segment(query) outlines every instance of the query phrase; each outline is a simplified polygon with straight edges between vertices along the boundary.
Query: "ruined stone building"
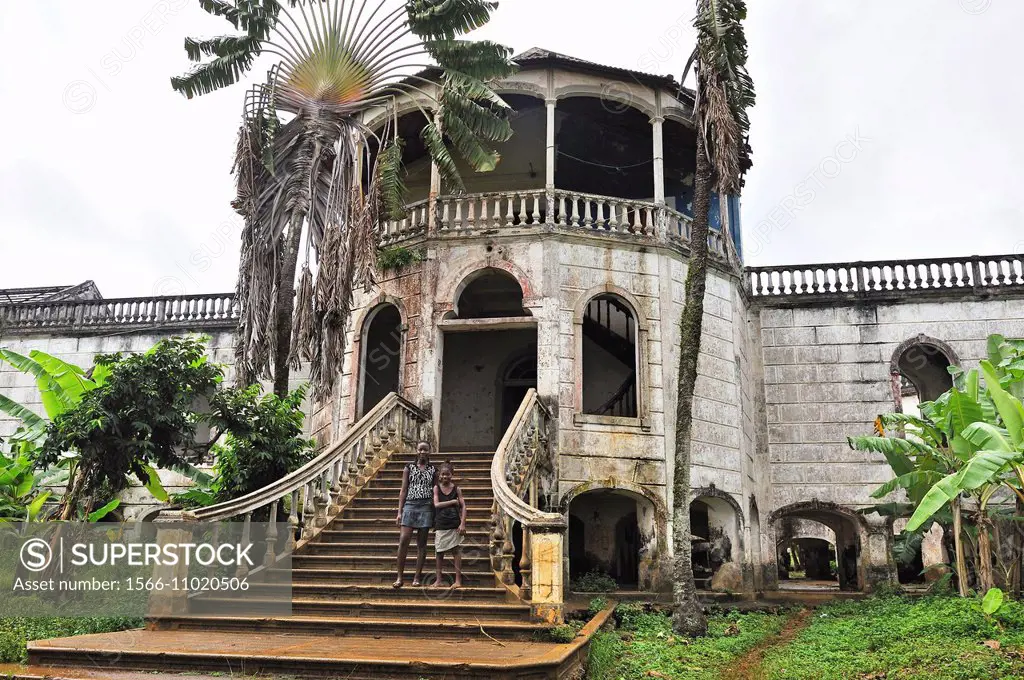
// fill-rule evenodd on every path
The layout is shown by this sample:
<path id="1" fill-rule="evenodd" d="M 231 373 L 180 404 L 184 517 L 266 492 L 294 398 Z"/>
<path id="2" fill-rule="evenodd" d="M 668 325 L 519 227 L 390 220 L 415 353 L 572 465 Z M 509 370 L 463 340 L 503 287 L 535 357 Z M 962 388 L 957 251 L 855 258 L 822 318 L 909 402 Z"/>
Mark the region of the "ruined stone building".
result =
<path id="1" fill-rule="evenodd" d="M 513 139 L 499 147 L 503 158 L 495 172 L 465 175 L 467 193 L 429 199 L 435 175 L 417 132 L 422 119 L 413 103 L 398 114 L 408 175 L 409 216 L 380 226 L 383 248 L 405 250 L 411 262 L 382 275 L 370 294 L 357 294 L 343 377 L 332 400 L 312 408 L 311 427 L 324 444 L 338 439 L 387 395 L 395 391 L 429 414 L 438 451 L 494 451 L 514 445 L 526 398 L 533 394 L 546 415 L 545 459 L 525 503 L 565 520 L 560 543 L 567 583 L 591 571 L 605 572 L 625 588 L 661 590 L 669 586 L 677 357 L 687 264 L 695 146 L 691 99 L 672 78 L 611 68 L 535 48 L 519 56 L 520 72 L 496 87 L 515 111 Z M 844 587 L 866 589 L 896 576 L 890 549 L 894 527 L 877 515 L 856 512 L 876 502 L 868 495 L 891 475 L 883 458 L 849 449 L 846 436 L 870 433 L 875 415 L 932 398 L 949 387 L 948 364 L 976 365 L 990 333 L 1024 337 L 1024 260 L 1017 255 L 744 268 L 737 197 L 718 197 L 712 209 L 711 253 L 693 430 L 691 517 L 698 584 L 718 587 L 747 592 L 777 588 L 779 546 L 829 542 L 830 554 L 806 550 L 804 572 L 827 579 L 834 570 Z M 143 349 L 158 337 L 188 331 L 212 333 L 214 357 L 229 363 L 235 305 L 231 295 L 105 300 L 94 296 L 4 300 L 0 292 L 0 344 L 17 350 L 36 347 L 86 364 L 96 351 Z M 0 389 L 13 399 L 32 401 L 32 382 L 2 367 Z"/>

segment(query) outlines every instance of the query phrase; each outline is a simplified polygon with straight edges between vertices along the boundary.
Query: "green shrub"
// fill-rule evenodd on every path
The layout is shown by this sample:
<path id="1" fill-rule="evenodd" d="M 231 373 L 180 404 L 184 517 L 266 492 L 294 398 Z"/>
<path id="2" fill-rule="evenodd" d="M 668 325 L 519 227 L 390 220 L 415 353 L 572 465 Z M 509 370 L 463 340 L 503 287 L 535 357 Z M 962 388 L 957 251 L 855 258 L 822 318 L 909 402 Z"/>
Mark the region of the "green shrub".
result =
<path id="1" fill-rule="evenodd" d="M 571 588 L 574 592 L 589 593 L 603 593 L 612 592 L 616 590 L 618 586 L 617 582 L 610 576 L 605 573 L 595 569 L 579 577 L 571 583 Z"/>
<path id="2" fill-rule="evenodd" d="M 377 261 L 378 269 L 382 272 L 397 271 L 402 269 L 415 262 L 420 262 L 425 259 L 422 252 L 413 250 L 400 246 L 379 249 L 377 255 Z"/>
<path id="3" fill-rule="evenodd" d="M 589 604 L 588 612 L 592 617 L 595 616 L 605 609 L 608 605 L 608 600 L 603 597 L 592 598 Z"/>
<path id="4" fill-rule="evenodd" d="M 26 646 L 28 641 L 59 637 L 108 632 L 138 628 L 143 625 L 142 619 L 136 618 L 114 617 L 97 618 L 45 617 L 26 618 L 22 617 L 0 617 L 0 663 L 17 663 L 24 662 L 26 658 Z"/>
<path id="5" fill-rule="evenodd" d="M 622 603 L 616 606 L 613 615 L 618 625 L 622 628 L 628 630 L 635 629 L 641 618 L 646 612 L 645 606 L 641 603 Z"/>
<path id="6" fill-rule="evenodd" d="M 566 625 L 562 625 L 554 626 L 548 630 L 548 636 L 550 641 L 563 644 L 572 642 L 577 637 L 577 629 L 570 625 Z"/>

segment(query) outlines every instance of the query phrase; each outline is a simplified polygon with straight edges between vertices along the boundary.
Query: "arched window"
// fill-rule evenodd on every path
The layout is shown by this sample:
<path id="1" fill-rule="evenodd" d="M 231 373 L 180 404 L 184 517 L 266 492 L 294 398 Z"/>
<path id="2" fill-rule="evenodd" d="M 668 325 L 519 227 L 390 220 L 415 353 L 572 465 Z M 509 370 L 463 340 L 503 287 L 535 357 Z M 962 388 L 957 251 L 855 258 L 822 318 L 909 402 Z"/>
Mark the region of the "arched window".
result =
<path id="1" fill-rule="evenodd" d="M 618 296 L 611 294 L 602 294 L 590 300 L 586 308 L 582 325 L 582 412 L 586 414 L 638 418 L 638 382 L 637 361 L 638 327 L 636 318 L 630 307 Z"/>
<path id="2" fill-rule="evenodd" d="M 898 410 L 904 413 L 918 414 L 918 404 L 934 400 L 953 386 L 952 378 L 948 370 L 950 366 L 958 363 L 951 349 L 942 342 L 922 335 L 904 343 L 895 351 L 891 364 L 891 371 L 894 382 L 894 396 Z"/>
<path id="3" fill-rule="evenodd" d="M 359 381 L 360 389 L 359 416 L 364 415 L 390 393 L 400 391 L 402 324 L 400 312 L 395 305 L 388 303 L 379 306 L 370 312 L 364 325 L 364 333 L 362 341 Z"/>
<path id="4" fill-rule="evenodd" d="M 496 268 L 485 268 L 475 273 L 458 296 L 456 310 L 459 319 L 498 318 L 531 316 L 523 307 L 523 291 L 516 278 L 504 270 Z"/>

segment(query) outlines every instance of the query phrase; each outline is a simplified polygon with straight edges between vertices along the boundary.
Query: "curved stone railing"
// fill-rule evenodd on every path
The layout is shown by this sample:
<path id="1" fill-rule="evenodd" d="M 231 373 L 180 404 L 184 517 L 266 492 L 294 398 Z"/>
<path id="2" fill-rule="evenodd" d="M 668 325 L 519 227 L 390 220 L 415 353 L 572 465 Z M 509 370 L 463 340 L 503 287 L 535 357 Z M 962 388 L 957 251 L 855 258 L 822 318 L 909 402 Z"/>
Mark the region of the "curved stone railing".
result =
<path id="1" fill-rule="evenodd" d="M 240 313 L 234 293 L 210 295 L 170 296 L 31 303 L 0 305 L 0 327 L 5 331 L 28 332 L 38 330 L 48 331 L 57 329 L 80 330 L 141 326 L 178 326 L 191 328 L 234 327 Z"/>
<path id="2" fill-rule="evenodd" d="M 653 240 L 660 239 L 689 243 L 691 218 L 683 213 L 653 202 L 617 198 L 563 190 L 528 189 L 485 193 L 439 196 L 436 203 L 437 233 L 443 236 L 463 236 L 545 226 L 587 230 L 596 234 L 619 235 Z M 381 226 L 379 235 L 382 245 L 392 245 L 409 238 L 426 234 L 429 222 L 429 201 L 423 200 L 407 205 L 407 214 L 403 219 L 386 221 Z M 710 230 L 708 239 L 710 253 L 719 260 L 727 259 L 725 238 L 722 232 Z"/>
<path id="3" fill-rule="evenodd" d="M 894 294 L 904 295 L 919 294 L 930 295 L 955 294 L 985 294 L 1024 288 L 1024 256 L 1017 255 L 998 256 L 820 264 L 779 267 L 747 268 L 748 292 L 753 298 L 762 298 L 766 301 L 850 298 L 890 297 Z"/>
<path id="4" fill-rule="evenodd" d="M 560 513 L 544 512 L 538 508 L 538 463 L 549 459 L 548 429 L 551 419 L 550 413 L 539 400 L 535 389 L 530 388 L 499 444 L 491 465 L 491 479 L 495 500 L 492 508 L 494 527 L 492 535 L 492 566 L 498 579 L 530 605 L 534 617 L 549 622 L 561 622 L 563 602 L 563 541 L 566 525 L 565 519 Z M 521 584 L 516 591 L 513 564 L 515 554 L 512 536 L 515 522 L 522 530 L 522 549 L 519 565 Z"/>
<path id="5" fill-rule="evenodd" d="M 425 438 L 429 416 L 395 393 L 391 393 L 353 425 L 341 440 L 331 445 L 307 464 L 267 486 L 233 500 L 194 510 L 165 510 L 155 520 L 159 522 L 213 522 L 242 520 L 247 526 L 254 516 L 279 517 L 278 508 L 287 508 L 289 532 L 282 551 L 288 553 L 317 535 L 333 516 L 337 515 L 373 474 L 386 462 L 390 455 Z M 280 554 L 268 545 L 264 566 L 272 565 Z M 278 535 L 268 535 L 267 542 L 277 541 Z"/>

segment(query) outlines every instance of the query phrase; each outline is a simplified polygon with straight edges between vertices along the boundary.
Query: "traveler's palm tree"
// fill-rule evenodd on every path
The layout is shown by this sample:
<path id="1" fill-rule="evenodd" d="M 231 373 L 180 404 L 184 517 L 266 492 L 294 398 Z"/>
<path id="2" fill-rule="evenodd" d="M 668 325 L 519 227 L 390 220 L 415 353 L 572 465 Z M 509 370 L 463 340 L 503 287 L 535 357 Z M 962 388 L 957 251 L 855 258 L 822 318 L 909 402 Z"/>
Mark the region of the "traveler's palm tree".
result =
<path id="1" fill-rule="evenodd" d="M 237 293 L 241 308 L 236 367 L 240 383 L 273 374 L 275 393 L 286 394 L 290 369 L 308 359 L 316 398 L 329 394 L 341 365 L 354 286 L 371 284 L 377 245 L 374 233 L 381 218 L 402 211 L 402 147 L 397 128 L 398 101 L 414 101 L 424 119 L 421 136 L 427 151 L 449 185 L 462 189 L 451 147 L 476 171 L 492 170 L 499 158 L 488 143 L 509 139 L 508 108 L 486 82 L 514 71 L 510 49 L 492 42 L 463 40 L 458 37 L 487 23 L 497 2 L 474 0 L 198 0 L 203 9 L 230 22 L 241 34 L 202 40 L 186 39 L 186 53 L 199 65 L 182 77 L 172 78 L 172 88 L 191 98 L 238 82 L 262 53 L 275 59 L 264 81 L 246 94 L 235 159 L 237 196 L 232 206 L 245 218 Z M 296 271 L 303 248 L 305 262 L 296 288 Z M 370 115 L 385 122 L 374 130 L 367 126 Z"/>
<path id="2" fill-rule="evenodd" d="M 754 104 L 753 83 L 746 69 L 747 47 L 742 21 L 746 18 L 745 0 L 697 0 L 697 44 L 680 82 L 684 82 L 692 65 L 696 79 L 694 111 L 697 128 L 697 151 L 689 261 L 681 323 L 673 494 L 674 548 L 673 582 L 674 596 L 673 626 L 677 633 L 694 636 L 706 634 L 707 622 L 697 601 L 691 561 L 691 536 L 689 518 L 692 411 L 700 346 L 707 272 L 709 211 L 713 189 L 723 197 L 738 192 L 749 161 L 747 109 Z"/>

